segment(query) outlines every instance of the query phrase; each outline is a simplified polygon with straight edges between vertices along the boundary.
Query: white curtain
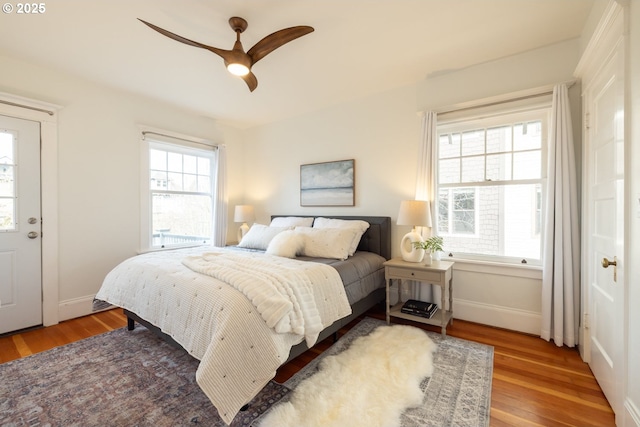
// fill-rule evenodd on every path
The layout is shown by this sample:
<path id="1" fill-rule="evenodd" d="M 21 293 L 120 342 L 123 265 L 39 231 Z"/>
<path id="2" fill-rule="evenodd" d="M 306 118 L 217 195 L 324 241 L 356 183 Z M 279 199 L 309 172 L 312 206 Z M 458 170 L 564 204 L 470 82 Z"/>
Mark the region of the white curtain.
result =
<path id="1" fill-rule="evenodd" d="M 542 309 L 542 322 L 541 337 L 548 341 L 552 338 L 557 346 L 566 345 L 573 348 L 577 343 L 579 316 L 579 289 L 580 247 L 575 159 L 567 85 L 561 84 L 554 87 L 548 149 L 548 159 L 545 228 L 543 258 Z"/>
<path id="2" fill-rule="evenodd" d="M 228 214 L 227 177 L 226 145 L 220 144 L 217 149 L 216 163 L 216 186 L 214 196 L 214 204 L 213 221 L 214 225 L 213 236 L 213 245 L 221 247 L 226 245 Z"/>
<path id="3" fill-rule="evenodd" d="M 426 227 L 422 227 L 421 233 L 423 237 L 430 237 L 436 225 L 437 218 L 435 214 L 436 201 L 437 145 L 437 112 L 420 112 L 421 122 L 421 137 L 418 157 L 417 176 L 415 195 L 415 200 L 420 200 L 429 201 L 429 205 L 431 212 L 432 224 L 432 228 Z M 433 286 L 423 284 L 420 288 L 420 293 L 417 298 L 431 302 L 440 302 L 439 287 L 434 290 Z"/>
<path id="4" fill-rule="evenodd" d="M 429 201 L 433 220 L 435 221 L 435 201 L 437 161 L 437 112 L 421 112 L 421 136 L 418 159 L 416 189 L 415 196 L 416 200 L 425 200 Z"/>

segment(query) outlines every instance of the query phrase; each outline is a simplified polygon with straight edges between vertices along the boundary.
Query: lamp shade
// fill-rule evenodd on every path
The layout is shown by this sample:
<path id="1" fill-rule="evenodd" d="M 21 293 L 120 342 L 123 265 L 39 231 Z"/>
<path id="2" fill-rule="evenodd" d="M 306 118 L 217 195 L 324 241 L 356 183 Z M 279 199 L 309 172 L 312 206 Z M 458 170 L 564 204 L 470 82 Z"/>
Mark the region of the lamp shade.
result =
<path id="1" fill-rule="evenodd" d="M 401 202 L 400 209 L 398 214 L 397 223 L 399 225 L 409 225 L 413 227 L 420 226 L 432 227 L 432 221 L 430 209 L 428 201 L 407 200 Z"/>
<path id="2" fill-rule="evenodd" d="M 254 207 L 250 205 L 237 205 L 235 207 L 234 218 L 234 222 L 240 222 L 244 223 L 249 222 L 253 222 L 255 217 L 254 211 Z"/>

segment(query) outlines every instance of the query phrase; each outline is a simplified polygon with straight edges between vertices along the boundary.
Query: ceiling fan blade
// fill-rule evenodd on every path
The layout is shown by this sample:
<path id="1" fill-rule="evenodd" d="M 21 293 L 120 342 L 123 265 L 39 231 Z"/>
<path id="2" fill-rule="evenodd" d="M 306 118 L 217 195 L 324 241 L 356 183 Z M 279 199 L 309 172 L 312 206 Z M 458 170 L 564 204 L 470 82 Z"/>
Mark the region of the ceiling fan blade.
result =
<path id="1" fill-rule="evenodd" d="M 258 84 L 256 76 L 251 72 L 243 76 L 240 76 L 246 83 L 248 86 L 250 91 L 252 92 L 256 89 Z"/>
<path id="2" fill-rule="evenodd" d="M 253 64 L 254 64 L 277 48 L 289 42 L 314 31 L 314 28 L 307 26 L 297 26 L 280 30 L 265 37 L 253 46 L 247 53 L 251 58 Z"/>
<path id="3" fill-rule="evenodd" d="M 155 25 L 138 18 L 138 20 L 163 35 L 179 42 L 192 46 L 205 49 L 210 51 L 218 55 L 226 60 L 227 55 L 232 51 L 217 48 L 200 43 L 186 38 L 169 31 L 161 28 Z"/>

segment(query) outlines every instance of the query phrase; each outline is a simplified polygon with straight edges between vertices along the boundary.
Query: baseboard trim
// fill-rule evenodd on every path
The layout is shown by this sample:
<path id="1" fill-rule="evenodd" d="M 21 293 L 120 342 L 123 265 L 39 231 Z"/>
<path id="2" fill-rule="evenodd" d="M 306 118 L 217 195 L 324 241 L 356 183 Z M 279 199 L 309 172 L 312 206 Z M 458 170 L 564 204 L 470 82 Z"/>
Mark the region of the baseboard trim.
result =
<path id="1" fill-rule="evenodd" d="M 541 329 L 541 313 L 534 312 L 506 307 L 481 303 L 460 299 L 454 299 L 453 308 L 454 318 L 473 322 L 507 329 L 535 335 L 540 335 Z"/>
<path id="2" fill-rule="evenodd" d="M 633 401 L 627 398 L 624 403 L 624 409 L 623 414 L 624 420 L 622 425 L 626 427 L 640 427 L 640 411 Z"/>
<path id="3" fill-rule="evenodd" d="M 475 302 L 461 299 L 454 299 L 454 318 L 536 335 L 539 335 L 541 330 L 541 314 L 533 312 L 506 307 Z M 84 316 L 94 313 L 93 306 L 94 295 L 82 297 L 63 301 L 59 303 L 59 319 L 62 321 Z M 112 308 L 107 306 L 104 310 Z"/>
<path id="4" fill-rule="evenodd" d="M 98 312 L 107 310 L 113 308 L 113 306 L 103 307 L 95 311 L 93 305 L 94 296 L 92 295 L 82 297 L 59 302 L 59 321 L 63 321 L 92 314 Z"/>

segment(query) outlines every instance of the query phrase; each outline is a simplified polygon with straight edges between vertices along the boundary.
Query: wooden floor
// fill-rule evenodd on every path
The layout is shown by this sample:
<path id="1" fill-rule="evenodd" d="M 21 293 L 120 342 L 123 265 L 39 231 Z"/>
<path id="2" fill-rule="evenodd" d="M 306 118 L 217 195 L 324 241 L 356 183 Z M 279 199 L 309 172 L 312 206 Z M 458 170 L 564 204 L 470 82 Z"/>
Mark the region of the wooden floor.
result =
<path id="1" fill-rule="evenodd" d="M 447 330 L 449 335 L 494 346 L 494 365 L 491 408 L 491 426 L 546 426 L 615 426 L 614 415 L 587 365 L 582 362 L 576 350 L 565 347 L 559 348 L 536 337 L 457 320 Z M 68 321 L 53 326 L 0 337 L 0 363 L 6 362 L 125 326 L 126 319 L 119 308 Z M 280 382 L 285 381 L 333 343 L 329 339 L 319 343 L 316 347 L 280 368 L 275 379 Z M 384 311 L 373 310 L 369 316 L 384 319 Z M 433 330 L 434 328 L 398 319 L 398 323 L 407 323 Z M 344 333 L 357 322 L 340 331 Z"/>

